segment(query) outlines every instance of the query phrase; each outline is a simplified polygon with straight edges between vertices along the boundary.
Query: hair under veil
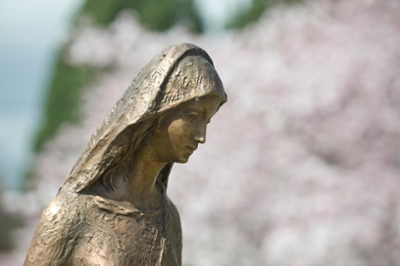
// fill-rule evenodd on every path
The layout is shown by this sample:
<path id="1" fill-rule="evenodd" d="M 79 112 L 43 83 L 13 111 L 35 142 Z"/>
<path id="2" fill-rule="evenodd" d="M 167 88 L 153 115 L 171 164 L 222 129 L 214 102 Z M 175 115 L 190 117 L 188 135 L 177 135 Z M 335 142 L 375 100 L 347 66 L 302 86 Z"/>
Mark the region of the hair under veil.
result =
<path id="1" fill-rule="evenodd" d="M 93 134 L 88 145 L 75 164 L 69 177 L 60 189 L 76 192 L 80 192 L 94 183 L 111 169 L 125 159 L 127 155 L 132 155 L 143 140 L 154 128 L 160 115 L 183 102 L 210 94 L 215 94 L 221 98 L 221 104 L 226 101 L 226 95 L 221 81 L 208 54 L 202 49 L 194 45 L 184 43 L 167 48 L 155 56 L 138 74 L 124 94 L 112 108 L 104 120 Z M 159 173 L 158 178 L 166 188 L 172 163 L 165 166 Z M 181 63 L 195 68 L 185 68 L 182 70 L 176 67 Z M 198 69 L 197 73 L 192 69 Z"/>

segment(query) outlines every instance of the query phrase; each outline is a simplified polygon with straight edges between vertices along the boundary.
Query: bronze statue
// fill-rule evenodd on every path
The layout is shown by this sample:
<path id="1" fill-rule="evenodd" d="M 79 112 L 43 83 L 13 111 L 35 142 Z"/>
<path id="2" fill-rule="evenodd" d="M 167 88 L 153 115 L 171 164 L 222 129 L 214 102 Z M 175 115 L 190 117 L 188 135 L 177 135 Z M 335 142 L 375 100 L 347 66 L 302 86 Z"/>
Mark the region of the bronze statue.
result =
<path id="1" fill-rule="evenodd" d="M 205 142 L 207 124 L 227 98 L 221 81 L 208 54 L 200 48 L 191 44 L 180 44 L 166 49 L 154 57 L 141 71 L 92 136 L 88 145 L 74 166 L 69 177 L 60 189 L 59 193 L 44 210 L 25 261 L 25 265 L 150 265 L 181 265 L 182 238 L 179 213 L 166 194 L 168 179 L 173 163 L 185 163 L 200 143 Z"/>

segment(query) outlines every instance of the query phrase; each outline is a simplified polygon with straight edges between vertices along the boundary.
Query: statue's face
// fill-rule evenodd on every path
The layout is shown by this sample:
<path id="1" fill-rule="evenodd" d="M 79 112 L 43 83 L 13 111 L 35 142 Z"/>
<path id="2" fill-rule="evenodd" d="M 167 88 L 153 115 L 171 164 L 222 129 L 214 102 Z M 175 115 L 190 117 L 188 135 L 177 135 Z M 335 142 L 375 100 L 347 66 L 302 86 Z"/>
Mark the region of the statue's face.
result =
<path id="1" fill-rule="evenodd" d="M 210 95 L 186 102 L 167 112 L 161 121 L 156 131 L 153 135 L 152 142 L 157 152 L 160 161 L 169 163 L 171 162 L 186 163 L 191 155 L 197 148 L 199 143 L 205 143 L 206 139 L 206 128 L 211 118 L 216 112 L 221 103 L 220 97 Z"/>

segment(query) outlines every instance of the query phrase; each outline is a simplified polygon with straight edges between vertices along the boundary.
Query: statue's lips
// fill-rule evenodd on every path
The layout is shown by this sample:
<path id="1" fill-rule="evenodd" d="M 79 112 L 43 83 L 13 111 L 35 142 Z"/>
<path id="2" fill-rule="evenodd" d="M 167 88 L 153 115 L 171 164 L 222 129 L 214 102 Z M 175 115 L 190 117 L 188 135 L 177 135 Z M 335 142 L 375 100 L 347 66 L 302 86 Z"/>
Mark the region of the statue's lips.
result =
<path id="1" fill-rule="evenodd" d="M 197 146 L 191 145 L 186 146 L 191 150 L 191 152 L 195 151 L 197 148 Z"/>

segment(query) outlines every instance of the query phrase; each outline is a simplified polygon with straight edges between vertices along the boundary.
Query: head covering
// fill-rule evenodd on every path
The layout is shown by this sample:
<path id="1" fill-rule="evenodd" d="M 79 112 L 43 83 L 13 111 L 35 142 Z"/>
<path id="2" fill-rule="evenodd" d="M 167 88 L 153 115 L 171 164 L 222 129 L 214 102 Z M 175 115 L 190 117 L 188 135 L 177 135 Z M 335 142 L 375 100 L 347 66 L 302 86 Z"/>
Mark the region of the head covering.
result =
<path id="1" fill-rule="evenodd" d="M 114 106 L 101 124 L 93 134 L 87 147 L 74 166 L 69 177 L 60 190 L 67 190 L 75 192 L 79 192 L 93 184 L 109 169 L 117 164 L 128 153 L 134 152 L 132 148 L 132 143 L 141 141 L 139 132 L 143 131 L 145 121 L 154 120 L 162 113 L 186 101 L 211 94 L 221 97 L 221 104 L 225 102 L 227 98 L 221 81 L 208 54 L 202 49 L 192 44 L 183 43 L 165 49 L 154 57 L 139 73 L 123 95 Z M 158 179 L 167 187 L 168 177 L 172 164 L 168 164 L 160 172 Z"/>

